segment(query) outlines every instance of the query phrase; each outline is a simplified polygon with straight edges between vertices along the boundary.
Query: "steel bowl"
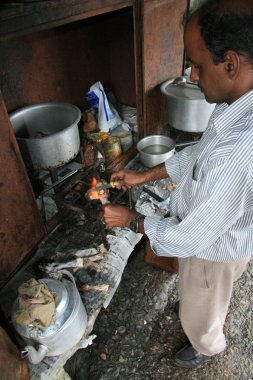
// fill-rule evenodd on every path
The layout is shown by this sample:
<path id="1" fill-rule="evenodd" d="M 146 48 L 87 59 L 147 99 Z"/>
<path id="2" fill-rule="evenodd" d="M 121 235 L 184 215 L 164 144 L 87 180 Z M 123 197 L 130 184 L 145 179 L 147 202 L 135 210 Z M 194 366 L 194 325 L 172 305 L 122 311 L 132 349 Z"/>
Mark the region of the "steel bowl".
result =
<path id="1" fill-rule="evenodd" d="M 35 169 L 52 169 L 64 165 L 70 161 L 78 154 L 80 146 L 80 138 L 78 128 L 78 123 L 81 118 L 81 113 L 78 107 L 68 103 L 60 102 L 48 102 L 25 107 L 10 114 L 10 119 L 24 162 L 27 167 Z"/>
<path id="2" fill-rule="evenodd" d="M 175 142 L 172 138 L 162 135 L 152 135 L 142 138 L 137 144 L 137 150 L 138 150 L 141 163 L 146 167 L 153 167 L 157 165 L 166 161 L 170 157 L 174 154 L 175 150 Z"/>

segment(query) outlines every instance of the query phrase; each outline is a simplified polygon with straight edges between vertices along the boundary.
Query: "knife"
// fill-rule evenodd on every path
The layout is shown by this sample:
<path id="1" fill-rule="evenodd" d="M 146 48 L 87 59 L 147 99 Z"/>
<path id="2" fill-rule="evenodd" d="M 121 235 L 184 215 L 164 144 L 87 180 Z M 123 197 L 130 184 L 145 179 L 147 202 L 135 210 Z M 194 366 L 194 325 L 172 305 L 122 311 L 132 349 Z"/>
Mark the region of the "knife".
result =
<path id="1" fill-rule="evenodd" d="M 142 190 L 149 195 L 154 199 L 159 202 L 163 202 L 165 200 L 158 195 L 156 194 L 155 193 L 144 186 Z"/>

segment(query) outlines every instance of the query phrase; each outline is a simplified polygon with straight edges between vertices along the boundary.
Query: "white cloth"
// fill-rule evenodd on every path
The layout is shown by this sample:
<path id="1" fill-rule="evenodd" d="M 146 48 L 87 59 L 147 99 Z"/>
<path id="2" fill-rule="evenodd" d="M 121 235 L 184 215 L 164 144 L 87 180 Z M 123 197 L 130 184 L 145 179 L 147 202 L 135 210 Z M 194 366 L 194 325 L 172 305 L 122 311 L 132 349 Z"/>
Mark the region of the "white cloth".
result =
<path id="1" fill-rule="evenodd" d="M 151 243 L 152 248 L 158 255 L 167 256 L 187 257 L 194 256 L 208 260 L 222 262 L 228 262 L 252 255 L 253 227 L 253 91 L 250 91 L 230 105 L 224 103 L 217 105 L 210 119 L 208 126 L 199 143 L 176 154 L 166 161 L 166 168 L 173 182 L 178 182 L 178 186 L 171 194 L 171 217 L 162 219 L 160 218 L 146 217 L 144 223 L 144 229 Z"/>

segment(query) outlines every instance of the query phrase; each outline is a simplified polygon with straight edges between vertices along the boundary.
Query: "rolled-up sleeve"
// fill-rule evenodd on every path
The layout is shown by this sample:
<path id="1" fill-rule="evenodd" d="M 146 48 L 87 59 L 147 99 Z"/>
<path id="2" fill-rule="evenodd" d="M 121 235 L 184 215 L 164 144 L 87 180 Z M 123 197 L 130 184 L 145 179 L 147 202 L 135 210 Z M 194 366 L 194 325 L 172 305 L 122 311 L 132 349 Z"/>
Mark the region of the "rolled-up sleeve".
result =
<path id="1" fill-rule="evenodd" d="M 172 228 L 180 223 L 177 217 L 171 217 L 163 219 L 163 217 L 146 217 L 144 221 L 144 229 L 146 234 L 149 238 L 151 247 L 153 251 L 157 253 L 157 255 L 164 256 L 171 256 L 167 250 L 166 249 L 166 245 L 164 246 L 165 250 L 164 248 L 163 250 L 163 244 L 159 244 L 159 248 L 156 243 L 159 229 L 161 229 L 161 225 L 165 225 L 165 228 L 168 229 Z"/>
<path id="2" fill-rule="evenodd" d="M 240 240 L 232 238 L 241 227 L 242 220 L 240 218 L 245 214 L 245 220 L 250 226 L 252 215 L 248 216 L 247 212 L 249 211 L 253 202 L 252 178 L 248 174 L 247 169 L 239 169 L 222 165 L 209 172 L 201 182 L 198 192 L 192 200 L 192 207 L 187 216 L 181 221 L 175 216 L 162 219 L 146 217 L 144 225 L 145 232 L 150 240 L 152 249 L 159 255 L 164 256 L 173 256 L 182 257 L 197 256 L 201 258 L 212 259 L 219 262 L 220 250 L 220 246 L 230 247 L 222 255 L 224 261 L 234 259 L 235 254 L 243 257 L 252 238 L 252 228 L 244 228 L 244 232 L 240 231 Z M 228 233 L 232 243 L 228 244 L 222 244 L 228 240 Z M 220 175 L 225 169 L 226 175 Z M 233 176 L 236 171 L 237 175 Z"/>

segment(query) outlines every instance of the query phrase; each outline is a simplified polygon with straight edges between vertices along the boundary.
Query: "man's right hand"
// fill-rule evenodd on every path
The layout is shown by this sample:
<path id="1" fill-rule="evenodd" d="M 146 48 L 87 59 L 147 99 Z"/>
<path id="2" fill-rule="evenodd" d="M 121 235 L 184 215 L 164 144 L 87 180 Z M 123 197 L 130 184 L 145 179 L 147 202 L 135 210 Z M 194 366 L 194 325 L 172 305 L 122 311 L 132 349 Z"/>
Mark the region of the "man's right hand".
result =
<path id="1" fill-rule="evenodd" d="M 125 190 L 129 189 L 133 186 L 141 184 L 145 182 L 145 177 L 143 172 L 137 172 L 127 169 L 123 169 L 119 171 L 112 174 L 111 177 L 110 181 L 113 181 L 118 189 L 122 189 Z"/>

